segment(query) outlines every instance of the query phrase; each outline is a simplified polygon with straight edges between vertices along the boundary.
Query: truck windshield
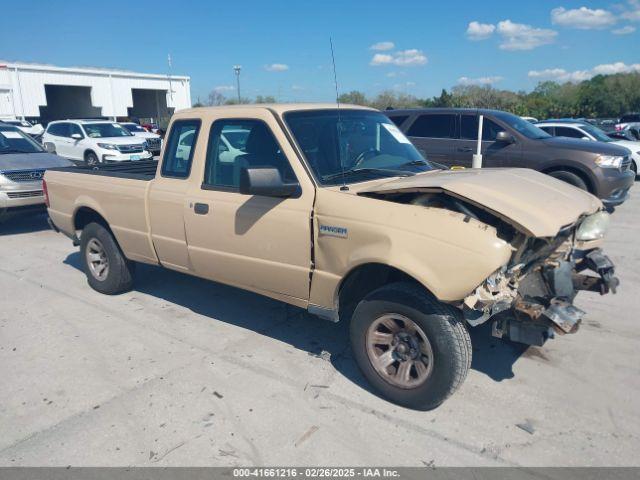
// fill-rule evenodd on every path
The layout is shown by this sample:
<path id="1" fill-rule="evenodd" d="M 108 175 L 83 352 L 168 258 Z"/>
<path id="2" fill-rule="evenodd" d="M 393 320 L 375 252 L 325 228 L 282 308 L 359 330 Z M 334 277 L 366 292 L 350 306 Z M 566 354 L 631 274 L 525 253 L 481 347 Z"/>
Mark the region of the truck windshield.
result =
<path id="1" fill-rule="evenodd" d="M 39 153 L 44 152 L 42 147 L 28 136 L 15 127 L 7 125 L 0 125 L 0 154 L 19 153 Z"/>
<path id="2" fill-rule="evenodd" d="M 124 128 L 118 124 L 112 123 L 93 123 L 91 124 L 84 124 L 83 126 L 86 133 L 88 137 L 93 138 L 102 138 L 117 137 L 132 136 L 132 134 Z"/>
<path id="3" fill-rule="evenodd" d="M 409 175 L 435 169 L 424 158 L 390 119 L 381 113 L 368 110 L 330 109 L 289 112 L 285 114 L 285 120 L 318 181 L 324 185 L 336 185 L 344 181 L 348 183 L 392 176 Z"/>
<path id="4" fill-rule="evenodd" d="M 493 115 L 499 120 L 507 124 L 507 125 L 526 137 L 532 139 L 538 139 L 549 138 L 552 136 L 543 130 L 518 116 L 505 112 L 497 112 Z"/>

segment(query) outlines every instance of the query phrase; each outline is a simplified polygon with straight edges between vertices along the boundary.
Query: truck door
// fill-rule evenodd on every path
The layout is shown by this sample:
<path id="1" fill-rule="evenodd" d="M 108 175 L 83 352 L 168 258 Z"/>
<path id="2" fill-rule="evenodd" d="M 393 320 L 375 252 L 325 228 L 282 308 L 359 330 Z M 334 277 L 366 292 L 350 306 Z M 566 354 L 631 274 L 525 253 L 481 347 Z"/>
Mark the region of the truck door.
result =
<path id="1" fill-rule="evenodd" d="M 165 148 L 159 173 L 151 184 L 149 195 L 149 210 L 152 240 L 161 264 L 169 268 L 184 271 L 189 270 L 189 258 L 186 240 L 184 218 L 187 202 L 186 198 L 196 143 L 200 129 L 200 120 L 183 119 L 174 121 L 168 136 L 168 142 Z"/>
<path id="2" fill-rule="evenodd" d="M 204 168 L 202 185 L 192 181 L 188 196 L 189 208 L 185 215 L 185 223 L 190 261 L 197 275 L 262 293 L 281 295 L 302 306 L 307 304 L 309 293 L 311 250 L 311 232 L 310 217 L 313 206 L 314 191 L 308 177 L 300 178 L 305 173 L 298 161 L 293 167 L 287 156 L 294 158 L 295 154 L 269 111 L 262 109 L 247 119 L 226 118 L 214 120 L 210 128 Z M 256 195 L 246 195 L 239 192 L 240 170 L 251 167 L 276 167 L 284 181 L 300 181 L 302 187 L 298 196 L 287 198 L 278 198 Z"/>
<path id="3" fill-rule="evenodd" d="M 506 131 L 510 133 L 508 130 L 485 116 L 483 120 L 483 130 L 481 150 L 483 157 L 482 168 L 497 167 L 518 166 L 521 156 L 521 146 L 516 143 L 509 144 L 496 141 L 496 136 L 499 131 Z M 454 149 L 454 156 L 456 164 L 469 168 L 472 166 L 472 158 L 477 148 L 478 126 L 479 118 L 477 114 L 462 114 L 460 118 L 460 139 L 456 141 L 456 145 Z"/>

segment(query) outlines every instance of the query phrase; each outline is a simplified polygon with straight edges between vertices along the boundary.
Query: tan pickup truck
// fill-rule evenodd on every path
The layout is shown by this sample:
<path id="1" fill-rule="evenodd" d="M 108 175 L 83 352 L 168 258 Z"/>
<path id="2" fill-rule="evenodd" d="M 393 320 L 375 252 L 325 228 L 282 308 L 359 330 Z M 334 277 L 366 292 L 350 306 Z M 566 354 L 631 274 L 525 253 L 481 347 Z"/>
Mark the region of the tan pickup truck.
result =
<path id="1" fill-rule="evenodd" d="M 426 161 L 388 118 L 378 111 L 359 107 L 314 104 L 217 107 L 185 110 L 174 115 L 159 163 L 143 162 L 46 172 L 45 183 L 52 226 L 78 243 L 89 284 L 100 293 L 115 294 L 132 288 L 135 262 L 154 264 L 253 291 L 297 306 L 331 321 L 348 320 L 354 357 L 367 379 L 389 400 L 412 408 L 431 409 L 443 402 L 463 382 L 471 361 L 471 344 L 467 328 L 491 320 L 493 335 L 536 346 L 555 334 L 575 333 L 584 313 L 571 303 L 579 289 L 606 293 L 617 286 L 612 264 L 599 248 L 609 220 L 598 198 L 533 170 L 513 169 L 443 171 Z"/>

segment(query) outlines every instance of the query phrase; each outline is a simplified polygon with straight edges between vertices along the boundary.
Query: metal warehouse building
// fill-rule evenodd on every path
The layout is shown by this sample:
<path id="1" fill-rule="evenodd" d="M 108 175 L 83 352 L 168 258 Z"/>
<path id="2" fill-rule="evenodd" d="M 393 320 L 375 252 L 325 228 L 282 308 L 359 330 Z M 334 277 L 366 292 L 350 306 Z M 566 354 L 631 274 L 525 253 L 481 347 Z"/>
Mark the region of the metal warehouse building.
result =
<path id="1" fill-rule="evenodd" d="M 191 107 L 190 77 L 138 73 L 108 69 L 75 67 L 67 68 L 39 64 L 0 62 L 0 117 L 15 117 L 45 124 L 52 120 L 72 118 L 105 118 L 112 119 L 139 118 L 159 120 L 169 118 L 174 111 Z"/>

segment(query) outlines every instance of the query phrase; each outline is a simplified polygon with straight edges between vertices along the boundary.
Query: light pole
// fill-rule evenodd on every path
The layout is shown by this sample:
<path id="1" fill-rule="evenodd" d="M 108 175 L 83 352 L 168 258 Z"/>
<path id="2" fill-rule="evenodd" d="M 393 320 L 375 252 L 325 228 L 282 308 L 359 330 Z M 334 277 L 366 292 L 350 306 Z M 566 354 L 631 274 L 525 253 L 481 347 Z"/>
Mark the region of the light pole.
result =
<path id="1" fill-rule="evenodd" d="M 236 75 L 237 84 L 237 88 L 238 104 L 242 103 L 241 102 L 240 81 L 240 77 L 241 65 L 235 65 L 233 68 Z"/>

